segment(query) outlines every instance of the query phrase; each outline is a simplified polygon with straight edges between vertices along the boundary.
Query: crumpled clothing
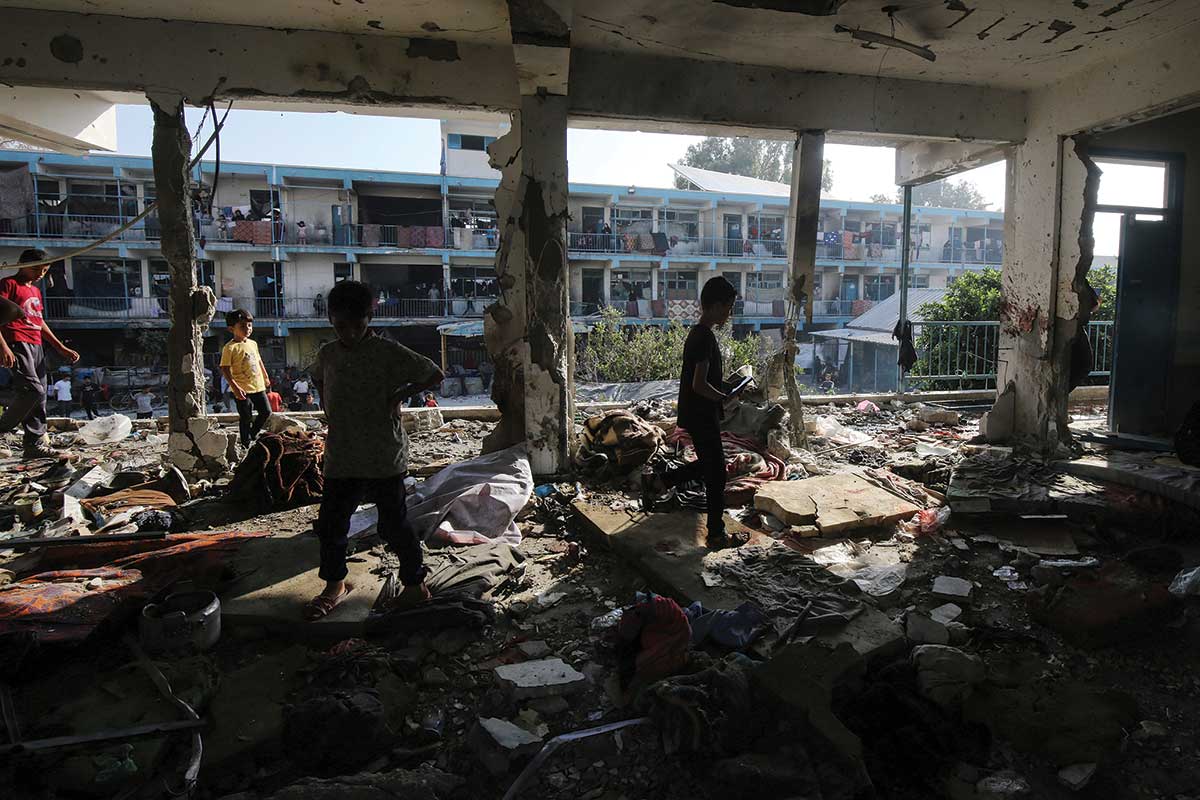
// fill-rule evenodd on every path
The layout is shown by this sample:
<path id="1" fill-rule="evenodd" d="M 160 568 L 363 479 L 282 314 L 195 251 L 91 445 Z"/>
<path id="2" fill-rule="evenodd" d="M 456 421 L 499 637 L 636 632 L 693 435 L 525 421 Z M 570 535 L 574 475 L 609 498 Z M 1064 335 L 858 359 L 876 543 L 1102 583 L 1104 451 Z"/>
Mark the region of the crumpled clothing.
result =
<path id="1" fill-rule="evenodd" d="M 226 499 L 255 503 L 260 508 L 280 509 L 312 504 L 320 501 L 323 490 L 323 472 L 324 442 L 319 438 L 305 434 L 284 433 L 274 434 L 264 432 L 260 434 L 237 467 L 226 491 Z"/>
<path id="2" fill-rule="evenodd" d="M 661 681 L 640 696 L 637 704 L 639 709 L 652 715 L 661 733 L 665 754 L 669 756 L 681 752 L 704 753 L 720 755 L 743 751 L 748 743 L 760 737 L 770 717 L 770 710 L 756 700 L 751 677 L 754 662 L 737 653 L 698 672 L 670 677 Z"/>
<path id="3" fill-rule="evenodd" d="M 438 631 L 455 627 L 482 628 L 494 620 L 494 611 L 492 602 L 461 595 L 435 596 L 431 600 L 409 609 L 394 611 L 372 611 L 365 622 L 368 635 L 376 635 L 381 633 L 404 634 L 422 631 Z M 395 587 L 389 592 L 390 578 L 381 592 L 377 605 L 384 603 L 400 590 L 399 581 L 395 581 Z"/>
<path id="4" fill-rule="evenodd" d="M 173 516 L 168 512 L 160 510 L 146 510 L 135 514 L 130 521 L 141 531 L 169 531 L 173 525 L 175 520 Z"/>
<path id="5" fill-rule="evenodd" d="M 601 479 L 627 474 L 633 470 L 644 465 L 657 453 L 663 442 L 663 432 L 661 428 L 646 421 L 630 410 L 616 409 L 590 417 L 584 423 L 581 444 L 575 460 L 582 471 L 594 477 Z"/>
<path id="6" fill-rule="evenodd" d="M 120 490 L 114 493 L 80 501 L 80 506 L 94 516 L 106 518 L 132 508 L 138 508 L 155 510 L 175 508 L 177 504 L 170 496 L 161 491 L 149 489 L 134 489 Z"/>
<path id="7" fill-rule="evenodd" d="M 765 447 L 746 437 L 725 431 L 721 435 L 726 462 L 727 481 L 725 495 L 726 507 L 735 507 L 745 505 L 751 502 L 756 491 L 762 484 L 772 480 L 785 480 L 787 472 L 785 463 L 769 453 Z M 691 438 L 685 429 L 677 428 L 667 438 L 668 442 L 677 445 L 680 449 L 679 459 L 686 461 L 695 460 L 695 453 Z M 677 493 L 681 505 L 692 508 L 706 509 L 703 487 L 696 489 L 681 488 Z"/>
<path id="8" fill-rule="evenodd" d="M 692 632 L 692 644 L 698 646 L 709 640 L 721 647 L 732 650 L 744 650 L 765 631 L 770 617 L 753 601 L 746 601 L 733 610 L 707 610 L 700 602 L 696 600 L 685 611 L 690 621 Z"/>
<path id="9" fill-rule="evenodd" d="M 426 564 L 429 569 L 425 582 L 431 593 L 438 595 L 456 595 L 480 598 L 508 579 L 522 575 L 525 569 L 526 556 L 515 547 L 506 543 L 490 543 L 449 551 L 439 551 L 427 557 Z"/>
<path id="10" fill-rule="evenodd" d="M 687 616 L 674 600 L 662 595 L 640 595 L 637 603 L 624 611 L 617 627 L 617 636 L 621 644 L 619 648 L 619 674 L 622 687 L 638 689 L 677 672 L 686 665 L 691 641 L 691 627 Z"/>
<path id="11" fill-rule="evenodd" d="M 809 557 L 793 551 L 782 545 L 774 544 L 770 546 L 746 546 L 728 551 L 707 567 L 721 576 L 727 585 L 734 587 L 765 611 L 775 632 L 781 636 L 807 636 L 843 626 L 864 610 L 862 601 L 842 593 L 859 594 L 859 589 L 853 582 L 832 573 Z"/>

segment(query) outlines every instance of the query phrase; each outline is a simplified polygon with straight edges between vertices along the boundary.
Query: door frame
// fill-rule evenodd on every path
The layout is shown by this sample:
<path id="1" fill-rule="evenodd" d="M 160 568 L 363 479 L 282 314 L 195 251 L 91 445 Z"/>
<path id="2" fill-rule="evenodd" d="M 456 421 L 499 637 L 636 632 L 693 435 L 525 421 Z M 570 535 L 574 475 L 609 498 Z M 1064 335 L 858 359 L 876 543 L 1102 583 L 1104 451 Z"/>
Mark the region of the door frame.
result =
<path id="1" fill-rule="evenodd" d="M 1174 268 L 1167 295 L 1176 299 L 1176 303 L 1166 310 L 1169 338 L 1167 355 L 1165 391 L 1169 398 L 1174 391 L 1174 372 L 1171 368 L 1177 343 L 1179 286 L 1182 263 L 1182 223 L 1184 211 L 1184 191 L 1185 157 L 1183 153 L 1122 148 L 1088 147 L 1088 157 L 1093 160 L 1109 160 L 1157 162 L 1166 166 L 1164 208 L 1103 204 L 1097 203 L 1092 213 L 1114 213 L 1122 215 L 1120 238 L 1118 244 L 1118 270 L 1114 317 L 1113 348 L 1114 357 L 1109 379 L 1107 424 L 1110 430 L 1116 430 L 1115 408 L 1112 402 L 1118 367 L 1117 360 L 1118 347 L 1117 339 L 1120 335 L 1121 299 L 1121 263 L 1124 252 L 1126 215 L 1146 214 L 1161 215 L 1170 229 L 1171 249 L 1168 255 L 1174 262 Z"/>

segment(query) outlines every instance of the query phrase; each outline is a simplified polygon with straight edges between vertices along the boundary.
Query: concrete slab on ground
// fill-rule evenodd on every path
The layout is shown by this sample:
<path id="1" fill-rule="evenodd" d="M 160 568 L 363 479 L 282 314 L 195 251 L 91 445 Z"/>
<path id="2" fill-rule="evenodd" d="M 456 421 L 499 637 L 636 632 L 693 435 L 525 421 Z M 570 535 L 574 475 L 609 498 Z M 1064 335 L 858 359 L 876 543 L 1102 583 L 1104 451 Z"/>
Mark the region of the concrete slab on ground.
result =
<path id="1" fill-rule="evenodd" d="M 227 624 L 256 626 L 304 638 L 344 638 L 363 635 L 366 619 L 384 584 L 384 578 L 371 572 L 379 566 L 378 559 L 368 552 L 359 553 L 350 559 L 348 580 L 355 587 L 350 595 L 326 617 L 315 622 L 305 622 L 301 615 L 303 605 L 323 588 L 325 582 L 318 577 L 318 540 L 307 531 L 249 541 L 240 548 L 230 565 L 239 577 L 221 591 L 222 619 Z"/>
<path id="2" fill-rule="evenodd" d="M 1188 466 L 1173 455 L 1153 452 L 1126 452 L 1116 451 L 1103 456 L 1089 456 L 1069 461 L 1056 461 L 1055 466 L 1064 472 L 1089 479 L 1114 483 L 1134 488 L 1170 499 L 1200 511 L 1200 468 Z"/>
<path id="3" fill-rule="evenodd" d="M 788 525 L 815 524 L 823 535 L 861 528 L 895 524 L 916 514 L 920 508 L 854 474 L 847 473 L 821 476 L 795 481 L 771 481 L 764 484 L 757 491 L 754 500 L 755 508 L 772 514 Z"/>
<path id="4" fill-rule="evenodd" d="M 685 605 L 698 600 L 707 608 L 732 609 L 745 600 L 743 595 L 724 585 L 708 585 L 704 579 L 704 559 L 711 551 L 705 545 L 704 514 L 688 511 L 649 514 L 619 510 L 578 500 L 573 503 L 573 508 L 587 535 L 631 564 L 646 578 L 652 589 Z M 903 628 L 873 606 L 865 604 L 862 612 L 842 628 L 815 637 L 833 646 L 846 641 L 859 653 L 868 658 L 896 652 L 904 647 Z M 745 531 L 751 535 L 750 544 L 771 546 L 773 540 L 726 517 L 726 526 L 731 533 Z"/>

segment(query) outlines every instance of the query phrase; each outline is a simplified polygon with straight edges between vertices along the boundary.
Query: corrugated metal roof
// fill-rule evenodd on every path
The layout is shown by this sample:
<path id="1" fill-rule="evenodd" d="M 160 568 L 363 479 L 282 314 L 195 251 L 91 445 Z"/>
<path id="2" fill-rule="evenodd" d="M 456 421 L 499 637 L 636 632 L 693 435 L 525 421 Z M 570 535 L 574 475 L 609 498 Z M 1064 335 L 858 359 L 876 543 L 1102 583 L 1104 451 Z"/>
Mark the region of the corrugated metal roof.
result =
<path id="1" fill-rule="evenodd" d="M 870 309 L 850 322 L 847 327 L 857 329 L 892 332 L 899 318 L 900 293 L 898 292 L 877 303 Z M 944 288 L 926 288 L 922 289 L 910 289 L 908 293 L 908 319 L 914 323 L 925 321 L 919 310 L 923 304 L 943 300 L 948 290 Z"/>
<path id="2" fill-rule="evenodd" d="M 694 184 L 702 190 L 727 194 L 743 194 L 776 196 L 790 199 L 790 188 L 788 184 L 780 183 L 677 164 L 668 165 L 679 175 Z"/>
<path id="3" fill-rule="evenodd" d="M 852 342 L 863 342 L 894 346 L 898 344 L 892 339 L 890 329 L 888 332 L 848 328 L 840 328 L 823 331 L 815 331 L 811 334 L 816 337 L 839 339 Z"/>

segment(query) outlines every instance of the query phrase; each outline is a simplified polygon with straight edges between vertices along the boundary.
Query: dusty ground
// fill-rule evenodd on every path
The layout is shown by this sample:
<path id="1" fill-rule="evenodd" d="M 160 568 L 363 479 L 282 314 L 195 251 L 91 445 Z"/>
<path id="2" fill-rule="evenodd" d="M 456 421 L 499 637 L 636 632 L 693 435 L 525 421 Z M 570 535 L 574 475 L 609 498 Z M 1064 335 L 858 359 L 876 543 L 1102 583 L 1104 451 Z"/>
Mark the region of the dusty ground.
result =
<path id="1" fill-rule="evenodd" d="M 1200 619 L 1194 607 L 1175 606 L 1152 623 L 1122 631 L 1112 644 L 1082 647 L 1029 615 L 1029 596 L 1039 590 L 1031 572 L 1034 560 L 992 540 L 1025 523 L 1015 518 L 996 523 L 956 517 L 938 534 L 908 538 L 892 530 L 854 531 L 859 548 L 909 567 L 899 594 L 872 602 L 902 624 L 906 614 L 941 605 L 929 592 L 933 577 L 953 574 L 975 584 L 960 621 L 968 627 L 958 646 L 982 659 L 994 684 L 1014 691 L 1008 706 L 1024 698 L 1056 715 L 1048 700 L 1085 686 L 1130 697 L 1135 707 L 1107 747 L 1090 784 L 1076 795 L 1055 777 L 1063 758 L 1048 753 L 1045 739 L 1079 737 L 1112 721 L 1086 702 L 1074 704 L 1084 722 L 1063 719 L 1053 738 L 999 734 L 965 708 L 941 709 L 920 695 L 906 652 L 871 665 L 856 691 L 837 698 L 834 709 L 863 742 L 865 761 L 879 798 L 920 798 L 1200 798 Z M 366 643 L 292 642 L 252 629 L 231 628 L 201 664 L 174 665 L 175 690 L 210 698 L 226 690 L 234 675 L 257 664 L 280 664 L 284 703 L 319 694 L 371 689 L 379 697 L 389 729 L 381 734 L 362 725 L 344 732 L 348 751 L 340 763 L 321 765 L 300 745 L 281 749 L 278 735 L 252 756 L 216 770 L 203 767 L 196 797 L 262 799 L 305 777 L 434 767 L 466 780 L 453 797 L 499 797 L 523 764 L 519 759 L 506 777 L 486 771 L 469 739 L 479 716 L 516 719 L 548 737 L 643 714 L 641 709 L 618 707 L 613 689 L 616 653 L 590 623 L 648 588 L 638 572 L 586 537 L 563 503 L 574 489 L 531 505 L 522 521 L 525 575 L 497 591 L 494 622 L 478 632 L 459 629 L 383 637 Z M 744 754 L 766 753 L 768 765 L 753 781 L 716 765 L 714 752 L 667 754 L 656 726 L 636 727 L 565 746 L 547 760 L 521 798 L 840 797 L 836 781 L 824 781 L 824 794 L 800 793 L 789 769 L 804 750 L 802 735 L 764 708 L 762 729 L 744 741 Z M 129 652 L 111 630 L 81 652 L 43 651 L 28 659 L 21 673 L 7 677 L 26 736 L 55 734 L 52 726 L 39 726 L 69 694 L 97 687 L 115 706 L 129 702 Z M 1200 563 L 1195 533 L 1171 524 L 1172 509 L 1151 503 L 1131 506 L 1131 514 L 1055 524 L 1068 527 L 1081 555 L 1128 564 L 1147 584 L 1167 582 L 1179 566 Z M 972 418 L 959 427 L 900 433 L 906 410 L 884 408 L 880 415 L 837 411 L 841 423 L 881 439 L 883 448 L 815 442 L 810 470 L 837 470 L 844 464 L 879 467 L 920 441 L 957 445 L 976 431 Z M 493 667 L 523 658 L 516 645 L 537 641 L 590 678 L 587 688 L 557 709 L 545 703 L 539 713 L 511 704 L 494 688 Z M 101 786 L 71 783 L 66 763 L 57 755 L 0 763 L 0 785 L 12 786 L 12 797 L 114 796 Z M 412 465 L 471 457 L 491 425 L 454 420 L 440 430 L 411 436 Z M 315 506 L 250 518 L 215 505 L 194 520 L 194 527 L 305 531 L 315 518 Z M 156 462 L 161 446 L 142 437 L 88 455 L 129 469 Z M 187 752 L 187 736 L 177 735 L 140 770 L 177 776 Z M 614 505 L 637 503 L 635 494 L 602 489 L 593 498 Z M 977 789 L 980 779 L 1020 776 L 1007 792 Z M 136 797 L 163 796 L 162 784 L 154 779 Z M 217 754 L 238 743 L 213 739 L 205 747 Z M 932 487 L 945 489 L 936 462 L 927 479 Z M 1019 584 L 993 574 L 1004 566 L 1016 570 Z M 694 670 L 722 653 L 697 654 Z M 330 792 L 285 797 L 350 797 Z M 808 539 L 805 550 L 835 543 Z M 361 794 L 371 800 L 409 794 Z"/>

